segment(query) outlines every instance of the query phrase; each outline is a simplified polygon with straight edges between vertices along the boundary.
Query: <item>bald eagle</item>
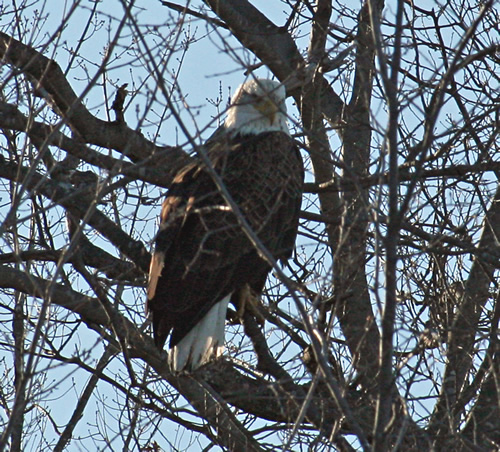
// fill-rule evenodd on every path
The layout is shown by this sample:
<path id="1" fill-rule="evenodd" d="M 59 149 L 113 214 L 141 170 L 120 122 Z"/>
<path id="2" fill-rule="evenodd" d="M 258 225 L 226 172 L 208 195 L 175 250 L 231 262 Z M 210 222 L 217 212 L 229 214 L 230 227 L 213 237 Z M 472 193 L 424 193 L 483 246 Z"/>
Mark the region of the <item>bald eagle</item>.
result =
<path id="1" fill-rule="evenodd" d="M 271 267 L 248 237 L 227 201 L 227 192 L 262 243 L 277 260 L 285 261 L 291 256 L 297 232 L 304 176 L 303 164 L 299 151 L 290 136 L 286 121 L 285 88 L 277 82 L 265 79 L 249 80 L 239 87 L 231 101 L 226 120 L 220 132 L 206 144 L 206 153 L 213 169 L 208 169 L 201 159 L 189 164 L 177 173 L 162 205 L 161 220 L 149 271 L 147 310 L 151 313 L 155 344 L 162 349 L 169 334 L 169 363 L 173 372 L 192 371 L 221 354 L 223 349 L 225 320 L 229 303 L 237 304 L 245 290 L 260 296 Z M 213 170 L 217 173 L 227 191 L 226 195 L 222 195 L 213 177 Z"/>

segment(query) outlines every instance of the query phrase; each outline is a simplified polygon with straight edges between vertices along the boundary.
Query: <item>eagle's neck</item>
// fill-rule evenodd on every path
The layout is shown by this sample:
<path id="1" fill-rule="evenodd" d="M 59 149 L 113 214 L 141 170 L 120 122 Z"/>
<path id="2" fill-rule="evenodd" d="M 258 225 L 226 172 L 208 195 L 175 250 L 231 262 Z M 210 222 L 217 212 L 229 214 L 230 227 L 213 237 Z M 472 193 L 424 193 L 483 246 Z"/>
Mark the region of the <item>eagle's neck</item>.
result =
<path id="1" fill-rule="evenodd" d="M 267 132 L 282 132 L 290 135 L 286 121 L 286 115 L 278 111 L 273 119 L 273 123 L 268 117 L 263 115 L 250 105 L 239 105 L 230 107 L 228 111 L 228 115 L 224 125 L 225 130 L 231 135 L 256 135 Z"/>

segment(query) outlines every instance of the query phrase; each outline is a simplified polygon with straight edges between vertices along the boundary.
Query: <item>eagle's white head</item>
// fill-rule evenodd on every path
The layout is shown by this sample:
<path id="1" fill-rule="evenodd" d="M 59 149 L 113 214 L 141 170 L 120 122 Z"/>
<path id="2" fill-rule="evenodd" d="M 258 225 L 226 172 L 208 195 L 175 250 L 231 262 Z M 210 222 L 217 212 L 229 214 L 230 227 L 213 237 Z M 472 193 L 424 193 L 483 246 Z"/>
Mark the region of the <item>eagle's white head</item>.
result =
<path id="1" fill-rule="evenodd" d="M 285 87 L 278 82 L 267 79 L 251 79 L 239 86 L 231 100 L 231 104 L 228 110 L 227 118 L 224 124 L 226 131 L 246 135 L 254 135 L 266 132 L 278 131 L 283 132 L 289 135 L 289 132 L 286 121 L 286 107 L 285 103 L 286 97 Z"/>

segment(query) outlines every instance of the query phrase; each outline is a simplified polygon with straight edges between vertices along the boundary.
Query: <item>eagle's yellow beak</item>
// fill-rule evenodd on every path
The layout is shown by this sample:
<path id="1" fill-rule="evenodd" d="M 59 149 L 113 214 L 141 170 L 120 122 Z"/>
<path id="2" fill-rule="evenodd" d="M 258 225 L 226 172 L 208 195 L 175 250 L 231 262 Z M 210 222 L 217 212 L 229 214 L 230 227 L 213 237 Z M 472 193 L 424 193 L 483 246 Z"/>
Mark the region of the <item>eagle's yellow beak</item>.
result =
<path id="1" fill-rule="evenodd" d="M 272 126 L 276 118 L 276 114 L 278 113 L 279 109 L 277 105 L 270 99 L 266 97 L 261 100 L 255 104 L 255 108 L 264 116 L 268 118 Z"/>

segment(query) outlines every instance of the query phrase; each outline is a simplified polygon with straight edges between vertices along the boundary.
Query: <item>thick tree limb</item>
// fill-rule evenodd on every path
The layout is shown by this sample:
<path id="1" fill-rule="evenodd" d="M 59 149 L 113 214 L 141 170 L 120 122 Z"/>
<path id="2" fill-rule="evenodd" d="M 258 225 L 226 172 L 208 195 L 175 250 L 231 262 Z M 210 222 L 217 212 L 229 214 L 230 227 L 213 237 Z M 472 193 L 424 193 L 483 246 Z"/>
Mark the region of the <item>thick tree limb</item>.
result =
<path id="1" fill-rule="evenodd" d="M 463 295 L 459 302 L 453 323 L 448 335 L 448 361 L 443 379 L 442 393 L 439 401 L 435 408 L 430 424 L 430 430 L 435 433 L 441 431 L 442 436 L 446 437 L 451 424 L 457 424 L 464 408 L 463 404 L 457 407 L 456 402 L 463 390 L 473 363 L 474 354 L 473 350 L 477 339 L 477 328 L 481 314 L 490 296 L 489 288 L 494 282 L 494 273 L 498 266 L 478 255 L 475 259 L 465 286 Z M 498 250 L 498 239 L 500 235 L 500 184 L 485 218 L 482 235 L 479 244 L 479 249 L 484 250 L 485 257 L 487 257 L 487 250 Z"/>
<path id="2" fill-rule="evenodd" d="M 189 157 L 179 148 L 164 147 L 164 148 L 156 147 L 155 153 L 150 156 L 132 163 L 97 152 L 80 141 L 68 137 L 59 131 L 59 127 L 54 126 L 31 120 L 20 112 L 15 105 L 0 102 L 0 128 L 5 129 L 26 132 L 29 137 L 36 142 L 55 146 L 78 158 L 87 163 L 108 171 L 113 175 L 122 175 L 154 184 L 158 186 L 168 188 L 173 177 L 180 168 L 189 162 Z"/>
<path id="3" fill-rule="evenodd" d="M 398 160 L 399 156 L 399 127 L 400 103 L 398 97 L 398 77 L 401 64 L 401 45 L 403 29 L 404 0 L 398 0 L 396 8 L 396 22 L 394 28 L 394 40 L 392 64 L 390 68 L 386 63 L 380 19 L 382 3 L 371 0 L 367 1 L 371 29 L 376 55 L 380 69 L 380 76 L 386 98 L 389 118 L 386 133 L 389 172 L 388 173 L 388 198 L 387 231 L 383 240 L 385 251 L 385 295 L 381 318 L 380 361 L 377 386 L 377 396 L 373 447 L 375 451 L 383 452 L 389 447 L 387 435 L 393 414 L 394 397 L 398 392 L 394 384 L 394 369 L 393 364 L 395 327 L 396 329 L 398 250 L 402 219 L 399 210 L 399 202 L 400 186 Z"/>
<path id="4" fill-rule="evenodd" d="M 376 325 L 367 283 L 365 266 L 369 203 L 367 190 L 359 188 L 355 191 L 345 191 L 342 199 L 344 208 L 340 237 L 341 246 L 337 253 L 334 281 L 339 301 L 336 311 L 354 359 L 356 368 L 360 371 L 364 385 L 368 388 L 374 384 L 374 375 L 378 371 L 379 343 L 380 336 Z M 371 136 L 370 113 L 371 96 L 375 71 L 374 62 L 375 52 L 368 11 L 368 3 L 365 2 L 359 14 L 359 24 L 356 38 L 357 48 L 355 62 L 356 66 L 352 96 L 344 116 L 345 126 L 341 131 L 343 143 L 342 160 L 345 167 L 340 181 L 351 181 L 357 185 L 359 180 L 367 176 L 369 171 Z M 377 2 L 377 14 L 381 14 L 384 2 Z"/>
<path id="5" fill-rule="evenodd" d="M 0 32 L 0 58 L 3 62 L 12 66 L 29 76 L 36 91 L 40 93 L 53 107 L 67 125 L 85 142 L 116 150 L 134 162 L 140 161 L 149 157 L 156 152 L 163 152 L 165 148 L 158 147 L 143 137 L 141 133 L 129 128 L 126 124 L 122 123 L 104 121 L 93 116 L 83 104 L 81 98 L 74 92 L 59 66 L 56 62 L 47 58 L 31 47 L 26 45 L 6 34 Z M 173 153 L 179 155 L 179 149 L 171 148 Z"/>
<path id="6" fill-rule="evenodd" d="M 309 150 L 314 171 L 315 183 L 319 185 L 337 179 L 334 170 L 333 165 L 329 163 L 331 152 L 327 133 L 323 118 L 322 108 L 323 84 L 319 71 L 315 71 L 310 83 L 303 87 L 302 92 L 300 109 L 308 151 Z M 326 56 L 326 49 L 327 35 L 332 9 L 329 1 L 319 1 L 313 11 L 314 17 L 312 24 L 308 53 L 309 59 L 319 65 Z M 341 196 L 336 193 L 321 192 L 319 196 L 321 214 L 327 217 L 340 219 L 342 211 Z M 326 229 L 329 246 L 333 255 L 337 252 L 339 244 L 340 221 L 326 223 Z M 324 332 L 328 326 L 327 313 L 331 308 L 331 303 L 325 303 L 321 307 L 318 323 L 319 327 Z"/>
<path id="7" fill-rule="evenodd" d="M 290 95 L 293 95 L 299 105 L 301 102 L 301 84 L 307 83 L 310 77 L 306 69 L 308 62 L 304 61 L 294 41 L 286 29 L 277 26 L 246 0 L 236 2 L 229 0 L 205 0 L 206 4 L 211 8 L 218 17 L 224 21 L 234 35 L 245 47 L 253 52 L 273 73 L 279 80 L 287 86 Z M 338 124 L 344 105 L 340 98 L 329 85 L 322 75 L 319 75 L 322 96 L 321 103 L 323 115 L 332 124 Z"/>
<path id="8" fill-rule="evenodd" d="M 144 277 L 144 273 L 137 268 L 132 262 L 125 261 L 117 258 L 91 243 L 84 235 L 79 236 L 78 251 L 82 260 L 85 265 L 95 268 L 104 273 L 109 279 L 124 281 L 137 281 Z M 7 253 L 0 254 L 0 263 L 15 263 L 31 261 L 44 262 L 52 262 L 57 263 L 63 256 L 66 250 L 50 250 L 31 250 Z M 66 262 L 69 263 L 74 263 L 74 257 L 70 255 Z"/>
<path id="9" fill-rule="evenodd" d="M 273 383 L 263 379 L 251 378 L 240 373 L 229 362 L 220 361 L 202 369 L 193 377 L 187 376 L 174 376 L 168 371 L 164 354 L 158 351 L 149 335 L 140 332 L 137 327 L 109 304 L 79 293 L 64 285 L 33 276 L 7 266 L 1 265 L 0 270 L 0 287 L 13 289 L 44 300 L 50 292 L 50 302 L 58 305 L 80 316 L 87 325 L 101 325 L 108 329 L 113 324 L 113 330 L 119 337 L 121 342 L 128 345 L 127 355 L 131 358 L 139 358 L 151 365 L 158 374 L 172 385 L 190 402 L 218 433 L 221 444 L 226 446 L 230 450 L 242 450 L 257 451 L 261 450 L 241 425 L 225 407 L 226 402 L 256 416 L 276 422 L 292 422 L 296 417 L 307 392 L 305 387 L 289 383 L 286 389 L 278 383 Z M 316 394 L 307 411 L 307 419 L 327 437 L 336 423 L 343 417 L 330 397 L 321 391 Z M 351 390 L 346 396 L 356 411 L 356 418 L 363 422 L 365 428 L 369 428 L 373 411 L 363 400 L 355 390 Z M 424 447 L 427 443 L 426 435 L 413 424 L 405 441 Z M 350 429 L 347 423 L 342 429 L 342 433 L 348 433 Z M 206 382 L 201 383 L 200 377 Z"/>
<path id="10" fill-rule="evenodd" d="M 123 342 L 129 345 L 129 356 L 138 357 L 148 362 L 159 374 L 180 391 L 183 396 L 192 404 L 217 432 L 220 443 L 230 450 L 262 451 L 260 447 L 229 410 L 222 400 L 213 398 L 212 391 L 208 390 L 200 383 L 190 377 L 173 377 L 167 369 L 164 358 L 154 345 L 150 337 L 139 332 L 136 326 L 124 317 L 110 305 L 103 306 L 102 301 L 84 295 L 60 284 L 37 277 L 28 275 L 23 272 L 4 266 L 0 266 L 0 287 L 7 288 L 12 288 L 36 297 L 44 299 L 50 292 L 50 301 L 71 311 L 81 316 L 86 324 L 102 325 L 106 327 L 113 325 L 113 330 Z"/>
<path id="11" fill-rule="evenodd" d="M 79 219 L 86 218 L 88 224 L 97 230 L 104 236 L 125 255 L 138 265 L 144 272 L 148 272 L 150 257 L 149 253 L 141 242 L 133 239 L 105 215 L 96 208 L 96 200 L 87 196 L 80 191 L 74 189 L 68 184 L 59 183 L 45 177 L 35 171 L 30 170 L 15 163 L 0 161 L 0 177 L 24 184 L 25 190 L 34 191 L 43 195 L 65 209 Z"/>
<path id="12" fill-rule="evenodd" d="M 143 359 L 171 384 L 218 430 L 222 443 L 230 450 L 261 450 L 244 432 L 239 424 L 225 408 L 225 400 L 246 410 L 252 407 L 249 412 L 255 412 L 257 416 L 277 421 L 292 421 L 297 413 L 297 405 L 304 396 L 303 389 L 297 385 L 297 394 L 292 394 L 264 381 L 252 380 L 238 373 L 228 364 L 222 370 L 219 365 L 215 374 L 213 366 L 202 372 L 203 377 L 222 395 L 223 400 L 209 387 L 192 377 L 172 376 L 167 369 L 164 359 L 154 345 L 151 338 L 139 332 L 136 326 L 126 319 L 110 305 L 103 306 L 103 302 L 84 295 L 60 284 L 42 279 L 5 266 L 0 266 L 0 287 L 14 289 L 42 299 L 51 294 L 50 301 L 81 316 L 86 324 L 108 327 L 113 323 L 113 331 L 130 347 L 128 351 L 129 356 Z M 328 416 L 324 414 L 315 416 L 318 425 L 328 436 L 330 423 L 334 422 L 335 407 L 330 406 L 329 410 L 333 410 Z M 327 400 L 320 402 L 320 407 L 326 402 L 331 403 Z M 274 404 L 269 402 L 275 398 Z"/>

